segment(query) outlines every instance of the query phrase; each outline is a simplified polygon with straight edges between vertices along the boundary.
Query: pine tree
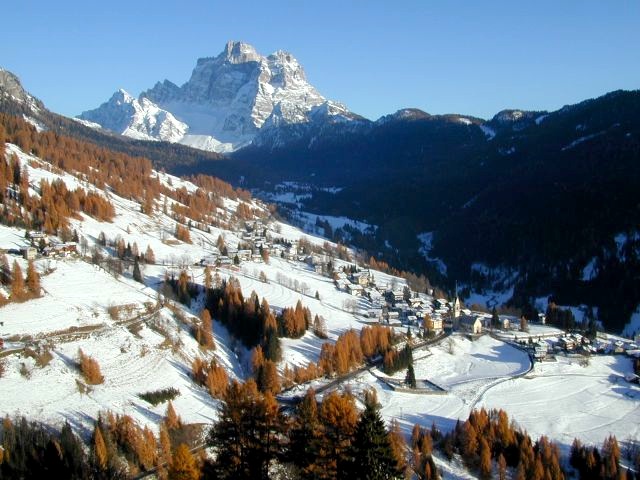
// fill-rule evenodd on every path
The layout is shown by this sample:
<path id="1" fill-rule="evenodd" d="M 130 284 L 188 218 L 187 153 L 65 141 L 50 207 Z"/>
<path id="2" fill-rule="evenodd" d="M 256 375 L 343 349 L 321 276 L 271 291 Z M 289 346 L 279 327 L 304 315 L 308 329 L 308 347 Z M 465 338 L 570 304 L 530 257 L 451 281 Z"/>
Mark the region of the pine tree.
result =
<path id="1" fill-rule="evenodd" d="M 134 261 L 133 275 L 133 279 L 138 282 L 144 284 L 144 282 L 140 268 L 138 258 L 136 257 Z"/>
<path id="2" fill-rule="evenodd" d="M 357 424 L 353 443 L 350 450 L 351 461 L 348 463 L 347 470 L 344 474 L 344 478 L 375 480 L 402 478 L 396 462 L 385 426 L 378 409 L 370 400 L 366 405 Z"/>
<path id="3" fill-rule="evenodd" d="M 406 375 L 405 380 L 405 384 L 407 384 L 410 388 L 415 389 L 417 386 L 414 369 L 412 364 L 409 364 Z"/>
<path id="4" fill-rule="evenodd" d="M 499 328 L 500 326 L 500 321 L 495 305 L 492 310 L 491 325 L 495 328 Z"/>
<path id="5" fill-rule="evenodd" d="M 183 443 L 177 447 L 169 468 L 169 478 L 173 480 L 198 480 L 200 477 L 200 472 L 197 466 L 196 462 L 187 445 Z"/>

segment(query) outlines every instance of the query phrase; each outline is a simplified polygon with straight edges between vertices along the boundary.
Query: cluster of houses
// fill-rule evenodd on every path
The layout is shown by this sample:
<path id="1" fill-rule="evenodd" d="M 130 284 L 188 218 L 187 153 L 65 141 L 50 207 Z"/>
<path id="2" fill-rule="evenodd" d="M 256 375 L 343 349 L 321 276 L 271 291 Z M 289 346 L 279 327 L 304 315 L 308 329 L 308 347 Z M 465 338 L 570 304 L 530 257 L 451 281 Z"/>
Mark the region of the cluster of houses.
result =
<path id="1" fill-rule="evenodd" d="M 29 260 L 34 260 L 40 255 L 53 258 L 60 257 L 66 257 L 74 255 L 78 253 L 77 242 L 62 242 L 50 236 L 43 232 L 33 231 L 27 233 L 27 237 L 31 245 L 21 247 L 20 252 L 24 259 Z"/>
<path id="2" fill-rule="evenodd" d="M 336 288 L 356 297 L 364 297 L 369 301 L 366 316 L 373 321 L 392 326 L 405 326 L 420 329 L 425 327 L 424 319 L 427 318 L 426 330 L 437 335 L 443 332 L 445 319 L 449 317 L 452 307 L 451 302 L 444 299 L 436 299 L 429 295 L 410 291 L 405 287 L 400 289 L 387 285 L 377 285 L 372 272 L 367 270 L 350 273 L 343 271 L 333 271 L 333 278 Z"/>
<path id="3" fill-rule="evenodd" d="M 640 358 L 640 350 L 636 341 L 624 341 L 620 339 L 610 339 L 606 336 L 602 338 L 598 337 L 593 341 L 580 333 L 572 332 L 560 336 L 551 334 L 546 336 L 539 336 L 535 342 L 531 337 L 528 343 L 524 342 L 536 360 L 543 360 L 555 354 L 562 353 L 571 353 L 587 355 L 600 354 L 625 354 L 633 358 Z"/>
<path id="4" fill-rule="evenodd" d="M 328 263 L 327 255 L 309 255 L 305 253 L 296 240 L 292 240 L 284 242 L 275 242 L 268 238 L 267 234 L 268 228 L 261 220 L 253 220 L 245 222 L 245 227 L 240 236 L 239 248 L 226 245 L 222 253 L 218 247 L 209 247 L 207 255 L 200 260 L 200 264 L 213 267 L 236 265 L 243 262 L 263 263 L 265 255 L 278 257 L 293 261 L 300 261 L 305 262 L 313 267 L 317 273 L 326 273 L 326 267 Z"/>

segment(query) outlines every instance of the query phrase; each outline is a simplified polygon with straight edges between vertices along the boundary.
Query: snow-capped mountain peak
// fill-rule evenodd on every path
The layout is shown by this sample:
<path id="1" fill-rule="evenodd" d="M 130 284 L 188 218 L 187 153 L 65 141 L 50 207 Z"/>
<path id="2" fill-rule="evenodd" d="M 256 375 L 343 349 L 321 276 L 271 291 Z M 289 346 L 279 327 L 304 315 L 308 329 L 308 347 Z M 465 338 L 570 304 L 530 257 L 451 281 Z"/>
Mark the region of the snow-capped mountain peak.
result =
<path id="1" fill-rule="evenodd" d="M 98 123 L 105 128 L 136 138 L 150 138 L 178 142 L 199 148 L 221 152 L 233 151 L 252 142 L 260 130 L 284 125 L 310 122 L 317 107 L 327 103 L 327 113 L 349 119 L 353 116 L 343 105 L 328 101 L 307 81 L 304 69 L 291 53 L 279 50 L 266 57 L 259 54 L 254 47 L 244 42 L 229 41 L 218 56 L 198 59 L 190 79 L 180 87 L 166 79 L 134 99 L 123 91 L 117 92 L 111 100 L 96 109 L 82 114 L 81 118 Z M 167 134 L 162 138 L 160 130 L 153 130 L 161 113 Z"/>
<path id="2" fill-rule="evenodd" d="M 188 126 L 178 120 L 169 112 L 162 109 L 146 98 L 137 99 L 121 88 L 113 94 L 111 98 L 97 109 L 83 113 L 79 118 L 99 124 L 104 128 L 136 139 L 147 140 L 157 140 L 175 142 L 181 139 L 188 130 Z"/>

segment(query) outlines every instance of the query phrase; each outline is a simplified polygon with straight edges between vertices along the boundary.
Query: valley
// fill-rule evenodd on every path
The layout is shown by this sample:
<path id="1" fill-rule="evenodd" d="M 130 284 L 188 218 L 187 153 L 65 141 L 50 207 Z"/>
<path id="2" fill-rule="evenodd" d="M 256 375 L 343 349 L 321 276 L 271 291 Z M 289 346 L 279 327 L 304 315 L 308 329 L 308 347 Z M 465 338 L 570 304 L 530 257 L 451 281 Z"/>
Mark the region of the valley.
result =
<path id="1" fill-rule="evenodd" d="M 120 87 L 108 101 L 73 118 L 57 114 L 25 90 L 15 74 L 0 68 L 0 417 L 0 478 L 362 478 L 379 478 L 540 480 L 637 478 L 640 473 L 640 191 L 640 91 L 619 90 L 551 111 L 505 109 L 486 119 L 464 114 L 433 114 L 407 107 L 372 121 L 325 97 L 309 82 L 299 60 L 281 49 L 265 57 L 247 42 L 228 41 L 219 55 L 200 58 L 182 86 L 165 79 L 135 96 Z"/>

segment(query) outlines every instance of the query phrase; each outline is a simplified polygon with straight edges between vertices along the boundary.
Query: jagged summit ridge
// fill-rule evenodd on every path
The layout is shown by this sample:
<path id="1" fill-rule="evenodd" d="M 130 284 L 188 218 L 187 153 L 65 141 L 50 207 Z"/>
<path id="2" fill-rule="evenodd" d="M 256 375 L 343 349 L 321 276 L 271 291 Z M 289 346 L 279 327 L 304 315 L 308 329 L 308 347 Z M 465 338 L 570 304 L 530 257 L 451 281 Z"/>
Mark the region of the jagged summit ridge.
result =
<path id="1" fill-rule="evenodd" d="M 154 87 L 142 93 L 138 99 L 113 101 L 118 94 L 95 110 L 85 112 L 79 117 L 97 123 L 108 129 L 131 137 L 179 142 L 202 149 L 223 152 L 235 150 L 252 142 L 262 128 L 274 128 L 281 125 L 309 122 L 316 107 L 326 104 L 324 111 L 349 119 L 353 116 L 343 105 L 326 100 L 307 80 L 304 70 L 296 58 L 290 53 L 280 50 L 266 57 L 259 54 L 253 46 L 242 42 L 228 42 L 219 56 L 199 58 L 188 82 L 179 86 L 168 80 L 156 83 Z"/>

